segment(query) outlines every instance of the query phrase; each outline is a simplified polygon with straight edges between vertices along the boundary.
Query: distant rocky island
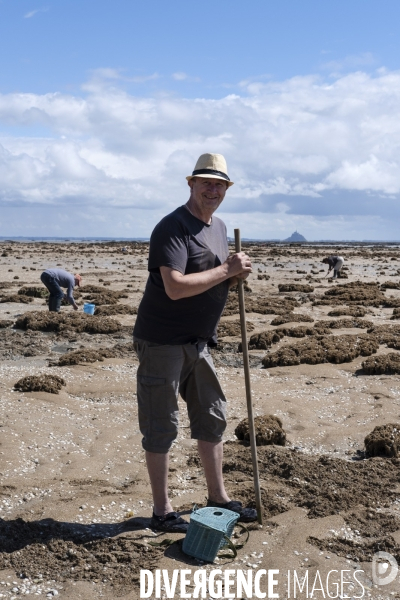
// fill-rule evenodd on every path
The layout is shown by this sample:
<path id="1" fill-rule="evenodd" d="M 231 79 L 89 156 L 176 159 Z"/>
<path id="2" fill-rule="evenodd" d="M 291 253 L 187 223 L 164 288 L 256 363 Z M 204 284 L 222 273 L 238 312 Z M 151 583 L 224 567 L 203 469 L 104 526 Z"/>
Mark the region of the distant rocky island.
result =
<path id="1" fill-rule="evenodd" d="M 290 237 L 282 241 L 287 242 L 305 242 L 307 241 L 305 237 L 296 231 L 290 236 Z"/>

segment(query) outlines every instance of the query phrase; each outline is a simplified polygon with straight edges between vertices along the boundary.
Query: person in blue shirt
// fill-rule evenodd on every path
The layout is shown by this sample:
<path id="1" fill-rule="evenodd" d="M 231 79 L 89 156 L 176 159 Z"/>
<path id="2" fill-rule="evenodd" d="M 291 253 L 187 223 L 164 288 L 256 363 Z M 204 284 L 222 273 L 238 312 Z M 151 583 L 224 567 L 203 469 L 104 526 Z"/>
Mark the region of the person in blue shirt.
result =
<path id="1" fill-rule="evenodd" d="M 49 301 L 49 311 L 54 312 L 60 312 L 61 304 L 62 300 L 65 299 L 73 306 L 74 310 L 79 310 L 73 296 L 73 290 L 75 286 L 81 286 L 82 277 L 78 274 L 72 274 L 62 269 L 46 269 L 41 275 L 41 280 L 48 290 L 50 294 Z M 67 292 L 63 292 L 62 288 L 66 288 Z"/>

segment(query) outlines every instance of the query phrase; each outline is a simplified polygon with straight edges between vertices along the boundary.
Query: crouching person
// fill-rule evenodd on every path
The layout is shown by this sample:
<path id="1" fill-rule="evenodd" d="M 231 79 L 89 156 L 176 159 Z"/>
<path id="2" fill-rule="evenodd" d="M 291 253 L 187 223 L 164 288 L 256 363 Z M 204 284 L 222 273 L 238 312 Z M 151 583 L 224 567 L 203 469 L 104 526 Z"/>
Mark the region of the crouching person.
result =
<path id="1" fill-rule="evenodd" d="M 58 269 L 46 269 L 41 275 L 41 280 L 50 293 L 49 300 L 49 311 L 54 312 L 60 312 L 61 304 L 62 300 L 65 299 L 73 306 L 74 310 L 79 310 L 73 296 L 73 291 L 75 286 L 80 287 L 82 279 L 79 274 L 72 275 L 72 274 L 62 269 Z M 63 292 L 62 288 L 66 288 L 67 292 Z"/>
<path id="2" fill-rule="evenodd" d="M 343 266 L 344 262 L 344 261 L 343 257 L 339 256 L 331 256 L 326 258 L 325 258 L 321 261 L 325 264 L 328 264 L 328 270 L 327 275 L 333 268 L 333 272 L 332 279 L 336 279 L 336 278 L 340 277 L 340 272 Z"/>

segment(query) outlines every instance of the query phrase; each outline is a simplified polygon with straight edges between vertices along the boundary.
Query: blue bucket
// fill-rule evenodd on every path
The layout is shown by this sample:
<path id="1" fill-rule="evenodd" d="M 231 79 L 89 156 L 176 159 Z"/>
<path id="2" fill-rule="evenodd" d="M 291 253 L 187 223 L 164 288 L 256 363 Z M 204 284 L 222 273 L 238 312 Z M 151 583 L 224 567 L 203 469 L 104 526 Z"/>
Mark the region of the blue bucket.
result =
<path id="1" fill-rule="evenodd" d="M 93 315 L 95 310 L 95 304 L 87 303 L 85 303 L 83 307 L 83 309 L 84 313 L 88 314 Z"/>

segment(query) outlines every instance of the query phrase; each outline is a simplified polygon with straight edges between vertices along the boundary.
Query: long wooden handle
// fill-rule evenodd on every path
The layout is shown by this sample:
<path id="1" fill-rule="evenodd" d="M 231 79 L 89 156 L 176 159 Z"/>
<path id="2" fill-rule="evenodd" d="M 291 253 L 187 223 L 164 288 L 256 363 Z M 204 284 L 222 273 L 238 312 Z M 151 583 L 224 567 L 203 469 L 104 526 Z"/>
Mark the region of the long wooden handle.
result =
<path id="1" fill-rule="evenodd" d="M 258 522 L 262 525 L 262 508 L 260 487 L 258 465 L 255 432 L 251 391 L 250 372 L 248 350 L 245 306 L 243 280 L 239 278 L 238 283 L 239 304 L 242 342 L 243 361 L 245 380 L 247 408 L 251 449 L 253 472 L 255 494 Z M 234 229 L 235 239 L 235 252 L 241 252 L 241 242 L 240 229 Z"/>

